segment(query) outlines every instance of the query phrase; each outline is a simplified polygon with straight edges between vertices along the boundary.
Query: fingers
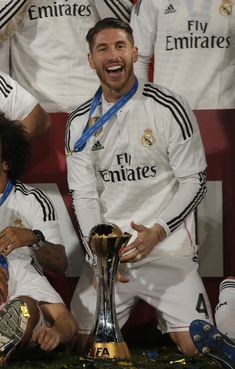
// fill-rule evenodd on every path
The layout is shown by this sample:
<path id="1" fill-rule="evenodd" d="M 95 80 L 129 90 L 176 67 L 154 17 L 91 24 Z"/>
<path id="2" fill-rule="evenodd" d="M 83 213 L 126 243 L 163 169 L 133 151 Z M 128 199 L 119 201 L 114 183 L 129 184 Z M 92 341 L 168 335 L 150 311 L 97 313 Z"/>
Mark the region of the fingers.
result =
<path id="1" fill-rule="evenodd" d="M 120 271 L 117 271 L 116 279 L 120 282 L 123 283 L 128 283 L 129 281 L 129 279 L 123 275 Z"/>
<path id="2" fill-rule="evenodd" d="M 147 228 L 143 225 L 138 225 L 132 221 L 131 220 L 131 225 L 132 229 L 138 232 L 144 232 Z"/>
<path id="3" fill-rule="evenodd" d="M 42 326 L 35 332 L 34 332 L 32 337 L 32 341 L 39 344 L 42 350 L 43 349 L 45 351 L 50 351 L 57 347 L 60 341 L 59 338 L 59 336 L 53 328 Z"/>
<path id="4" fill-rule="evenodd" d="M 8 255 L 15 247 L 17 240 L 15 235 L 11 228 L 12 227 L 8 227 L 6 228 L 0 232 L 0 253 L 5 253 L 3 254 Z"/>

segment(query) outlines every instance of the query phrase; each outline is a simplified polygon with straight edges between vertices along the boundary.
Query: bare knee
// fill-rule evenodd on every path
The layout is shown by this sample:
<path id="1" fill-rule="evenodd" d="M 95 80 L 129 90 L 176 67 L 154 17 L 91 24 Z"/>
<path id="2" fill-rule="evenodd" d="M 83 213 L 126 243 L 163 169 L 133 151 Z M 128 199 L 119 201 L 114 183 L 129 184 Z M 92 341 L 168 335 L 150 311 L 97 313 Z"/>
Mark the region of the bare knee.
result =
<path id="1" fill-rule="evenodd" d="M 182 332 L 170 332 L 170 336 L 173 341 L 178 347 L 181 352 L 186 356 L 188 356 L 193 357 L 198 355 L 198 351 L 194 344 L 188 331 L 184 331 Z"/>
<path id="2" fill-rule="evenodd" d="M 80 355 L 84 354 L 84 352 L 88 342 L 88 339 L 89 335 L 81 334 L 77 334 L 72 340 L 69 345 L 69 350 L 73 353 L 80 354 Z"/>

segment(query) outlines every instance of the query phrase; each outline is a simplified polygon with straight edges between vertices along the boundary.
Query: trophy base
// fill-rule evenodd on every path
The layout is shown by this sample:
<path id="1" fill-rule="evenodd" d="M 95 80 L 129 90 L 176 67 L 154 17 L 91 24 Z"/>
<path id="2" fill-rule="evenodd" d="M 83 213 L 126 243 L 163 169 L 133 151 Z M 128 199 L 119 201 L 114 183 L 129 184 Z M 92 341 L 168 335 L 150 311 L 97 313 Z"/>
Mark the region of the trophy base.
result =
<path id="1" fill-rule="evenodd" d="M 124 342 L 105 342 L 97 343 L 99 342 L 95 342 L 88 344 L 88 346 L 85 353 L 86 357 L 90 358 L 103 359 L 126 359 L 130 360 L 131 356 L 128 348 L 126 343 Z"/>

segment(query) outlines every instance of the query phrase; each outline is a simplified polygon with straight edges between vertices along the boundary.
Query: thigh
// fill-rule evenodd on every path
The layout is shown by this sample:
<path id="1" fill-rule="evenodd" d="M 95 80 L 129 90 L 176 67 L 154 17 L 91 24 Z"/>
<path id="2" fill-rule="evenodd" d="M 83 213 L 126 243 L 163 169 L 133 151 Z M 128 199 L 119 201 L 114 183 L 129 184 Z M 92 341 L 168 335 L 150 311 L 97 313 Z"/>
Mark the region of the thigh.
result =
<path id="1" fill-rule="evenodd" d="M 172 332 L 187 331 L 192 320 L 197 319 L 201 319 L 212 322 L 212 315 L 209 300 L 205 289 L 201 279 L 198 273 L 198 264 L 192 261 L 191 257 L 184 257 L 169 256 L 162 257 L 142 267 L 142 271 L 136 271 L 136 278 L 141 281 L 139 288 L 138 296 L 156 308 L 159 323 L 159 327 L 163 333 L 168 332 Z"/>
<path id="2" fill-rule="evenodd" d="M 79 333 L 83 335 L 89 334 L 93 324 L 96 307 L 96 292 L 93 281 L 94 281 L 94 273 L 87 261 L 84 265 L 82 273 L 76 286 L 72 297 L 71 304 L 71 311 L 77 320 L 79 324 Z"/>
<path id="3" fill-rule="evenodd" d="M 33 266 L 28 263 L 25 263 L 20 259 L 11 260 L 9 271 L 9 299 L 13 299 L 19 296 L 27 296 L 37 301 L 43 301 L 53 303 L 59 303 L 63 302 L 60 296 L 54 289 L 50 284 L 46 277 L 40 274 Z"/>
<path id="4" fill-rule="evenodd" d="M 84 266 L 82 274 L 75 289 L 71 302 L 71 310 L 74 315 L 79 323 L 79 333 L 83 335 L 89 334 L 91 330 L 93 325 L 96 307 L 96 302 L 97 296 L 95 288 L 93 283 L 94 277 L 94 272 L 87 262 Z M 114 299 L 115 307 L 117 314 L 117 319 L 121 328 L 124 325 L 129 316 L 132 307 L 134 303 L 134 294 L 135 288 L 133 284 L 136 283 L 128 272 L 127 277 L 130 278 L 129 282 L 127 283 L 116 282 L 114 289 Z"/>

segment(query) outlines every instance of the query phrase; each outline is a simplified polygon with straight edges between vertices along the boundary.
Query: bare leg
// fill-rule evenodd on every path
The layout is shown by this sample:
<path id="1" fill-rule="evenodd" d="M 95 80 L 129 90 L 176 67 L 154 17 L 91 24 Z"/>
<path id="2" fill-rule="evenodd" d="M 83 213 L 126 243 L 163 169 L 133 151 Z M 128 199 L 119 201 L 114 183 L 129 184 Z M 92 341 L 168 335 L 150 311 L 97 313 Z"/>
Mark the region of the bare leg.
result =
<path id="1" fill-rule="evenodd" d="M 181 332 L 170 332 L 170 336 L 175 344 L 177 345 L 180 350 L 184 355 L 193 357 L 198 355 L 198 351 L 194 344 L 188 331 L 185 331 Z"/>

